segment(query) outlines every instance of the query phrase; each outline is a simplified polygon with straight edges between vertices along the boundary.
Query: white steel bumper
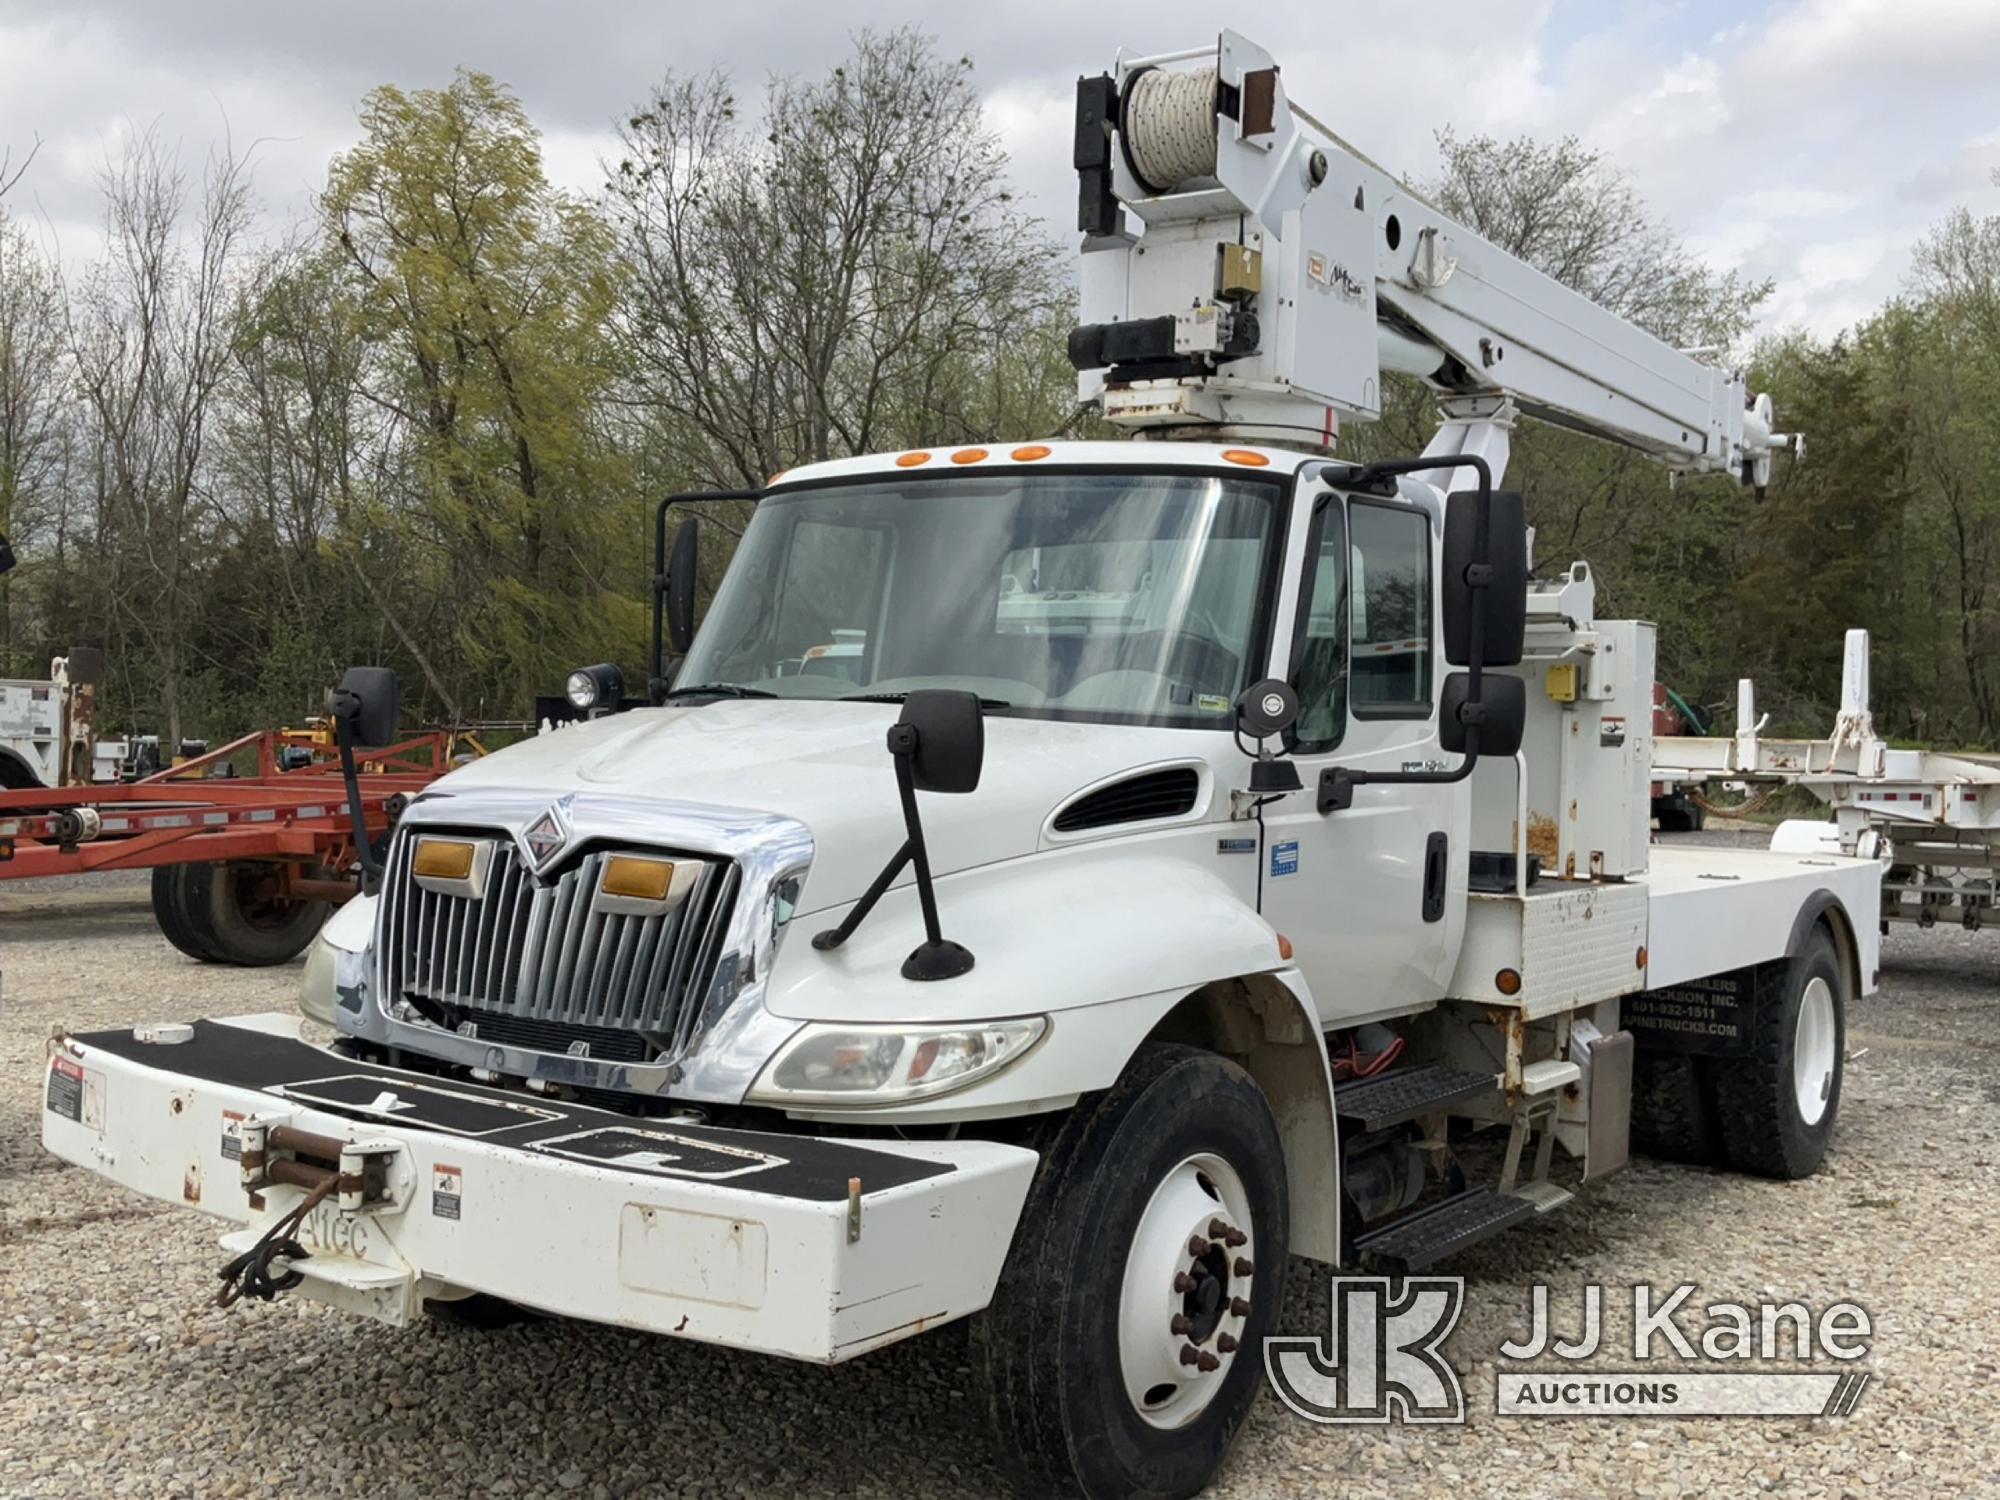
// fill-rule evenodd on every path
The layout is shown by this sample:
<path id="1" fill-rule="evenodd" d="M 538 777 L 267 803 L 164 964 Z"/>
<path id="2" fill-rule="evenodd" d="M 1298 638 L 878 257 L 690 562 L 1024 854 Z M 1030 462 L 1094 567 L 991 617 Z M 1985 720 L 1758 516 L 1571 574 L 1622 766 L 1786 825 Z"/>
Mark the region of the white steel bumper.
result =
<path id="1" fill-rule="evenodd" d="M 989 1301 L 1037 1160 L 1033 1151 L 986 1142 L 839 1141 L 642 1120 L 360 1063 L 301 1041 L 296 1016 L 262 1016 L 198 1025 L 191 1043 L 146 1045 L 120 1030 L 58 1042 L 44 1083 L 43 1144 L 56 1155 L 153 1198 L 197 1208 L 242 1226 L 222 1243 L 238 1251 L 301 1202 L 303 1190 L 282 1184 L 246 1191 L 240 1157 L 245 1121 L 327 1136 L 378 1153 L 377 1201 L 355 1212 L 328 1198 L 301 1226 L 303 1294 L 397 1324 L 422 1315 L 424 1300 L 484 1292 L 547 1312 L 820 1362 L 836 1362 L 984 1307 Z"/>

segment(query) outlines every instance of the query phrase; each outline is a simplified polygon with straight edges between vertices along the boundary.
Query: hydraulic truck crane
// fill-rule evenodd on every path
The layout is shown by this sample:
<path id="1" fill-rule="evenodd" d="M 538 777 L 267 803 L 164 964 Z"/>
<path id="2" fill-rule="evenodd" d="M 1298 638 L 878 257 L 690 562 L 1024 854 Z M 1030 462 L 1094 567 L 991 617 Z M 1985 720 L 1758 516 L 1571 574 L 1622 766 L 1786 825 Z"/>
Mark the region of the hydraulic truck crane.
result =
<path id="1" fill-rule="evenodd" d="M 755 496 L 753 517 L 698 633 L 692 633 L 695 521 L 656 524 L 658 634 L 650 704 L 622 712 L 616 668 L 585 668 L 569 684 L 585 721 L 458 769 L 417 796 L 398 823 L 378 886 L 329 920 L 310 958 L 303 1006 L 335 1039 L 315 1044 L 292 1014 L 63 1036 L 49 1059 L 43 1139 L 54 1153 L 144 1193 L 229 1219 L 224 1296 L 307 1295 L 396 1323 L 503 1303 L 810 1361 L 835 1363 L 965 1316 L 1002 1464 L 1024 1495 L 1190 1496 L 1208 1484 L 1263 1382 L 1290 1258 L 1407 1272 L 1561 1205 L 1640 1147 L 1786 1179 L 1818 1168 L 1839 1113 L 1845 1007 L 1876 984 L 1879 868 L 1863 858 L 1648 845 L 1653 628 L 1597 618 L 1585 565 L 1531 580 L 1521 498 L 1502 489 L 1511 423 L 1531 414 L 1636 447 L 1681 470 L 1761 483 L 1782 440 L 1737 377 L 1678 353 L 1447 221 L 1293 105 L 1272 57 L 1230 31 L 1199 51 L 1127 60 L 1078 86 L 1083 315 L 1071 347 L 1085 397 L 1143 442 L 1007 443 L 840 459 L 787 472 Z M 1429 380 L 1445 419 L 1425 454 L 1363 467 L 1324 456 L 1338 424 L 1374 415 L 1389 369 Z M 349 743 L 375 743 L 394 704 L 386 673 L 357 668 L 340 703 Z"/>

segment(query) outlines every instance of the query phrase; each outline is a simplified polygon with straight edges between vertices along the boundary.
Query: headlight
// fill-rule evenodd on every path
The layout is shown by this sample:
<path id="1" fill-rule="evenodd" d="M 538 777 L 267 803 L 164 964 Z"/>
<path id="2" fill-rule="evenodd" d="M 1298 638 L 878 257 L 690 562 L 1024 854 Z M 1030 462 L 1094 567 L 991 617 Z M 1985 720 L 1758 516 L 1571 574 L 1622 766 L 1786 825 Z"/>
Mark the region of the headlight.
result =
<path id="1" fill-rule="evenodd" d="M 748 1097 L 781 1106 L 814 1103 L 853 1105 L 889 1104 L 941 1095 L 993 1074 L 1027 1052 L 1048 1028 L 1047 1017 L 1032 1017 L 947 1028 L 816 1024 L 805 1027 L 775 1056 Z"/>
<path id="2" fill-rule="evenodd" d="M 614 664 L 602 663 L 573 671 L 567 678 L 565 693 L 572 706 L 581 712 L 602 706 L 618 709 L 625 694 L 622 670 Z"/>

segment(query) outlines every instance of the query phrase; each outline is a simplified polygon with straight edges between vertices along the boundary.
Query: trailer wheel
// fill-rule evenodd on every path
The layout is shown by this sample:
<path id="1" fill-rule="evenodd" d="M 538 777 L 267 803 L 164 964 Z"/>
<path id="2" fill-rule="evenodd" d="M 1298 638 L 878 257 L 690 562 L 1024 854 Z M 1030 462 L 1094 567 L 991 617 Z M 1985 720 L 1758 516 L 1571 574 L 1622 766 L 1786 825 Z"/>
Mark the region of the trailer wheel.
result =
<path id="1" fill-rule="evenodd" d="M 221 961 L 212 936 L 197 920 L 196 912 L 207 907 L 206 873 L 209 866 L 178 864 L 153 867 L 151 878 L 151 902 L 157 925 L 170 944 L 187 956 L 205 964 Z M 191 888 L 198 875 L 201 888 L 198 900 Z"/>
<path id="2" fill-rule="evenodd" d="M 206 905 L 195 908 L 198 925 L 204 916 L 219 961 L 240 966 L 272 966 L 290 961 L 307 947 L 332 909 L 326 903 L 286 895 L 279 864 L 257 861 L 235 861 L 203 867 L 209 872 Z"/>
<path id="3" fill-rule="evenodd" d="M 1836 1120 L 1844 1066 L 1844 1013 L 1850 985 L 1830 933 L 1821 925 L 1790 963 L 1780 1002 L 1759 1007 L 1749 1055 L 1715 1061 L 1713 1074 L 1720 1131 L 1731 1164 L 1738 1170 L 1776 1178 L 1795 1179 L 1812 1175 L 1824 1157 Z"/>
<path id="4" fill-rule="evenodd" d="M 1726 1160 L 1712 1092 L 1701 1058 L 1676 1054 L 1641 1051 L 1634 1057 L 1630 1141 L 1633 1151 L 1662 1160 L 1692 1165 L 1718 1165 Z"/>
<path id="5" fill-rule="evenodd" d="M 1114 1499 L 1193 1496 L 1213 1477 L 1263 1384 L 1262 1347 L 1283 1300 L 1290 1216 L 1282 1146 L 1269 1104 L 1255 1082 L 1233 1062 L 1193 1048 L 1155 1043 L 1142 1049 L 1114 1087 L 1053 1124 L 995 1298 L 972 1328 L 972 1366 L 985 1378 L 1000 1464 L 1022 1496 Z"/>

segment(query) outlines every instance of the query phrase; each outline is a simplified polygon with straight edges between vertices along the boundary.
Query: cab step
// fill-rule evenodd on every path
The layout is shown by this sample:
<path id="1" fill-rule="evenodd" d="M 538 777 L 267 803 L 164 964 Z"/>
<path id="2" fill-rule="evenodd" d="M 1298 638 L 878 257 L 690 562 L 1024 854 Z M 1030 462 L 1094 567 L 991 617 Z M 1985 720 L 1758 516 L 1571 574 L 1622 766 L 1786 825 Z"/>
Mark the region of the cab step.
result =
<path id="1" fill-rule="evenodd" d="M 1421 1270 L 1535 1215 L 1537 1205 L 1525 1198 L 1480 1187 L 1459 1194 L 1358 1237 L 1354 1244 L 1355 1257 L 1365 1266 L 1383 1271 L 1407 1273 Z"/>
<path id="2" fill-rule="evenodd" d="M 1497 1089 L 1497 1074 L 1452 1068 L 1437 1063 L 1396 1069 L 1382 1074 L 1335 1085 L 1336 1111 L 1352 1133 L 1367 1134 L 1442 1111 Z"/>

